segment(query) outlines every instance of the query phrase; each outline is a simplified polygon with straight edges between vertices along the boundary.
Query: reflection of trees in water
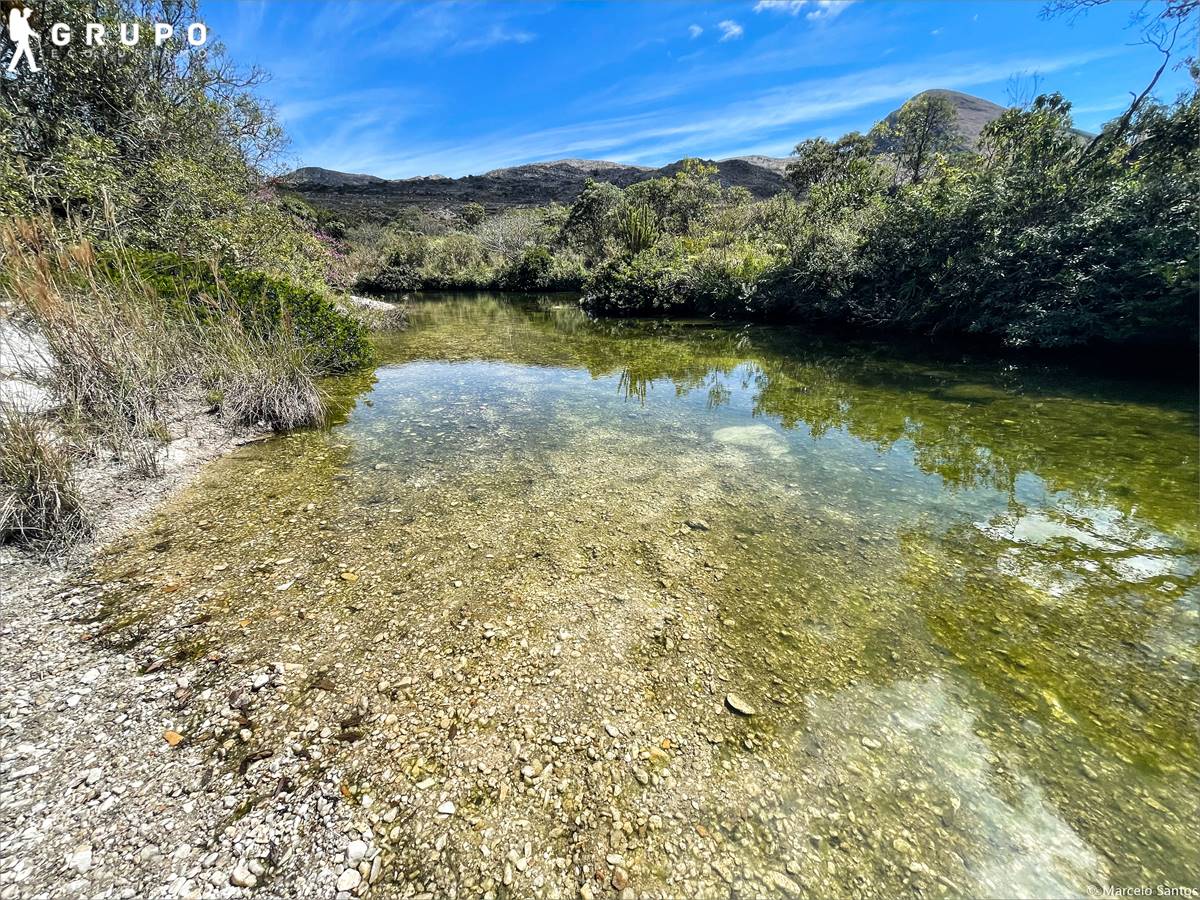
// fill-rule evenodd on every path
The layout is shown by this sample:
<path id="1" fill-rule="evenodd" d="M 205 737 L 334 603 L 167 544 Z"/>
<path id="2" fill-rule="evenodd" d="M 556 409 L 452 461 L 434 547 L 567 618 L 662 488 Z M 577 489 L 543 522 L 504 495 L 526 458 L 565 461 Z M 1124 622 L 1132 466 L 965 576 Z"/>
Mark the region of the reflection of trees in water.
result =
<path id="1" fill-rule="evenodd" d="M 930 370 L 917 361 L 877 356 L 849 345 L 828 345 L 756 333 L 749 355 L 733 348 L 748 337 L 718 328 L 703 330 L 692 327 L 646 335 L 629 325 L 600 339 L 586 340 L 576 349 L 593 377 L 618 371 L 625 396 L 643 403 L 653 382 L 671 382 L 679 394 L 703 388 L 714 407 L 728 403 L 738 390 L 751 394 L 754 414 L 773 418 L 788 430 L 803 425 L 817 438 L 839 429 L 882 452 L 901 444 L 911 445 L 914 465 L 956 487 L 990 486 L 1011 495 L 1021 472 L 1035 473 L 1053 490 L 1068 490 L 1099 504 L 1113 503 L 1127 512 L 1136 504 L 1167 528 L 1196 519 L 1198 482 L 1192 450 L 1195 413 L 1142 403 L 1064 395 L 1060 384 L 1036 374 L 1019 380 L 993 366 Z M 1164 480 L 1178 484 L 1179 492 L 1163 493 Z"/>
<path id="2" fill-rule="evenodd" d="M 814 338 L 796 328 L 727 325 L 686 321 L 593 320 L 559 296 L 516 302 L 491 296 L 469 295 L 414 306 L 413 319 L 417 328 L 434 326 L 444 340 L 460 337 L 476 356 L 526 364 L 583 367 L 594 377 L 617 376 L 619 392 L 628 400 L 645 404 L 655 383 L 671 384 L 678 396 L 702 389 L 713 409 L 730 403 L 737 391 L 750 394 L 755 415 L 772 417 L 789 430 L 803 425 L 817 438 L 839 429 L 882 452 L 902 443 L 911 445 L 915 466 L 955 487 L 986 485 L 1011 494 L 1019 473 L 1034 472 L 1053 490 L 1068 490 L 1098 505 L 1112 504 L 1126 512 L 1136 507 L 1163 528 L 1187 527 L 1200 516 L 1200 487 L 1194 454 L 1195 402 L 1182 390 L 1174 407 L 1157 398 L 1125 400 L 1130 386 L 1027 364 L 946 362 L 875 345 Z"/>
<path id="3" fill-rule="evenodd" d="M 644 377 L 640 377 L 627 368 L 621 372 L 618 383 L 618 390 L 626 400 L 636 399 L 644 405 L 648 389 L 651 380 Z"/>
<path id="4" fill-rule="evenodd" d="M 1128 580 L 1113 563 L 1138 551 L 1149 535 L 1143 522 L 1110 509 L 1065 508 L 1048 512 L 1049 517 L 1105 538 L 1104 544 L 1063 538 L 1013 540 L 1013 525 L 1030 512 L 1018 504 L 983 527 L 964 522 L 938 534 L 918 527 L 900 534 L 900 551 L 907 563 L 900 588 L 912 602 L 912 615 L 987 699 L 979 721 L 991 746 L 1022 761 L 1071 820 L 1087 822 L 1089 842 L 1105 851 L 1126 879 L 1138 875 L 1137 862 L 1130 854 L 1129 832 L 1155 835 L 1154 845 L 1137 852 L 1143 865 L 1152 856 L 1157 866 L 1183 884 L 1197 877 L 1190 811 L 1179 808 L 1178 798 L 1194 796 L 1200 784 L 1200 749 L 1194 724 L 1200 717 L 1200 693 L 1194 686 L 1194 628 L 1186 617 L 1183 595 L 1195 577 Z M 1120 815 L 1102 814 L 1115 802 Z M 1157 809 L 1141 799 L 1153 796 Z"/>
<path id="5" fill-rule="evenodd" d="M 728 404 L 732 397 L 732 392 L 727 386 L 717 383 L 709 385 L 707 400 L 707 407 L 710 409 L 716 409 Z"/>

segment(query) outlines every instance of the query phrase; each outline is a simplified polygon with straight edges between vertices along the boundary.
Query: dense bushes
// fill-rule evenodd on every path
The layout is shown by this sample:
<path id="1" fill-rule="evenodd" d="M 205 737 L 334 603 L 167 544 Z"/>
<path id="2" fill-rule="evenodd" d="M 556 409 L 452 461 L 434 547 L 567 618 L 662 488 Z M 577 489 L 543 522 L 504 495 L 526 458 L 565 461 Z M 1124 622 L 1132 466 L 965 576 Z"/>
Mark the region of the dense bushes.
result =
<path id="1" fill-rule="evenodd" d="M 152 21 L 173 24 L 175 38 L 79 52 L 75 45 L 59 47 L 45 40 L 39 49 L 44 61 L 38 73 L 21 66 L 6 74 L 0 96 L 0 217 L 11 219 L 48 215 L 61 222 L 68 220 L 96 243 L 116 238 L 129 245 L 199 256 L 216 256 L 242 268 L 266 271 L 313 287 L 339 276 L 334 224 L 293 198 L 280 198 L 267 183 L 265 170 L 287 143 L 270 109 L 254 95 L 263 73 L 237 70 L 214 41 L 203 48 L 190 47 L 184 38 L 195 4 L 170 0 L 108 0 L 97 4 L 66 0 L 43 0 L 33 6 L 33 25 L 46 35 L 52 23 L 64 23 L 77 35 L 89 20 L 139 22 L 144 34 Z M 0 41 L 0 69 L 9 62 L 14 45 Z"/>
<path id="2" fill-rule="evenodd" d="M 1199 125 L 1197 96 L 1181 100 L 1172 108 L 1150 107 L 1137 119 L 1136 140 L 1112 142 L 1102 153 L 1090 153 L 1070 127 L 1069 105 L 1056 95 L 1039 98 L 1029 110 L 1011 110 L 985 130 L 980 157 L 941 162 L 922 182 L 875 195 L 864 208 L 833 205 L 810 217 L 813 232 L 788 266 L 790 289 L 776 294 L 777 311 L 792 317 L 814 316 L 929 334 L 939 331 L 987 335 L 1014 346 L 1064 347 L 1093 344 L 1196 343 L 1197 263 L 1194 231 L 1200 191 L 1194 136 Z"/>
<path id="3" fill-rule="evenodd" d="M 266 176 L 284 143 L 281 128 L 254 91 L 262 75 L 240 72 L 225 60 L 220 45 L 192 48 L 182 37 L 195 5 L 168 0 L 107 0 L 99 5 L 69 0 L 42 0 L 33 12 L 35 27 L 44 34 L 58 21 L 80 34 L 89 19 L 170 23 L 177 38 L 82 51 L 42 43 L 40 71 L 21 66 L 6 75 L 0 95 L 0 290 L 8 327 L 28 331 L 28 345 L 44 348 L 47 359 L 35 377 L 56 403 L 52 419 L 7 409 L 15 417 L 0 425 L 0 537 L 32 542 L 83 532 L 79 501 L 70 479 L 71 457 L 117 458 L 136 474 L 158 474 L 178 420 L 205 398 L 228 422 L 285 429 L 322 421 L 325 404 L 313 378 L 366 366 L 373 357 L 364 326 L 338 308 L 328 289 L 347 285 L 347 263 L 338 222 L 295 197 L 277 195 Z M 12 42 L 0 42 L 0 69 L 12 58 Z"/>
<path id="4" fill-rule="evenodd" d="M 592 275 L 589 281 L 589 292 L 585 299 L 587 307 L 596 313 L 625 316 L 641 316 L 691 311 L 695 301 L 688 290 L 682 255 L 668 248 L 655 246 L 633 256 L 614 258 L 601 265 Z"/>
<path id="5" fill-rule="evenodd" d="M 534 210 L 511 210 L 487 218 L 480 207 L 467 209 L 454 225 L 469 227 L 469 231 L 458 230 L 444 221 L 440 230 L 424 219 L 419 223 L 382 228 L 367 224 L 351 231 L 348 237 L 353 248 L 351 259 L 356 268 L 355 290 L 372 293 L 389 293 L 425 289 L 493 289 L 523 291 L 553 291 L 578 290 L 586 277 L 583 255 L 564 241 L 562 224 L 567 212 L 558 206 Z"/>
<path id="6" fill-rule="evenodd" d="M 443 233 L 389 232 L 360 270 L 364 289 L 493 288 L 516 290 L 581 289 L 586 309 L 608 315 L 697 314 L 839 324 L 926 334 L 976 334 L 1014 347 L 1197 343 L 1195 225 L 1200 208 L 1200 178 L 1195 135 L 1200 132 L 1199 102 L 1194 94 L 1169 107 L 1150 104 L 1139 111 L 1128 129 L 1114 125 L 1091 144 L 1072 127 L 1069 104 L 1057 95 L 1041 96 L 1027 108 L 1010 110 L 985 129 L 977 153 L 961 153 L 951 108 L 934 96 L 920 95 L 886 128 L 833 141 L 815 139 L 801 143 L 787 177 L 793 192 L 755 203 L 743 190 L 722 188 L 714 167 L 688 159 L 673 174 L 623 188 L 590 180 L 571 207 L 511 211 L 488 217 L 475 208 L 470 232 L 444 227 Z"/>

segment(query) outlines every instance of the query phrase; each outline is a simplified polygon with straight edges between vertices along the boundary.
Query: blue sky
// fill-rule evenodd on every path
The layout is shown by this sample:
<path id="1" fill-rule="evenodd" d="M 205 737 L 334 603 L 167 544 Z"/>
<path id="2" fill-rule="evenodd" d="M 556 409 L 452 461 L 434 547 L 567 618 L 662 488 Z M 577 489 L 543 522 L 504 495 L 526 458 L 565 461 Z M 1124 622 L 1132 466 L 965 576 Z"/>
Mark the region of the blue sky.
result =
<path id="1" fill-rule="evenodd" d="M 1077 126 L 1093 131 L 1124 108 L 1130 91 L 1142 89 L 1159 63 L 1158 51 L 1136 44 L 1140 32 L 1127 26 L 1141 3 L 1118 1 L 1073 20 L 1041 20 L 1041 2 L 883 2 L 879 0 L 741 0 L 737 2 L 474 2 L 408 3 L 363 0 L 320 3 L 283 0 L 208 0 L 202 17 L 240 65 L 259 64 L 273 76 L 260 92 L 275 105 L 293 141 L 289 162 L 394 178 L 433 174 L 457 176 L 534 161 L 578 156 L 657 166 L 685 156 L 786 155 L 801 138 L 864 130 L 912 94 L 934 86 L 962 90 L 1008 105 L 1014 75 L 1028 85 L 1036 72 L 1040 90 L 1059 90 L 1075 104 Z M 1189 83 L 1185 72 L 1173 71 L 1160 84 L 1160 96 L 1171 98 Z"/>

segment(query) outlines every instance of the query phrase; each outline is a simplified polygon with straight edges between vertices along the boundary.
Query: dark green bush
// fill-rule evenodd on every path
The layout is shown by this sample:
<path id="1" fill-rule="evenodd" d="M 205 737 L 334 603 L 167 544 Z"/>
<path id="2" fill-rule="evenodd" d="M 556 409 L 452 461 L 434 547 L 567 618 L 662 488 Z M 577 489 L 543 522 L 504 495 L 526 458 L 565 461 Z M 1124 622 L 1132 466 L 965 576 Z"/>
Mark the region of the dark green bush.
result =
<path id="1" fill-rule="evenodd" d="M 210 318 L 215 319 L 231 306 L 237 309 L 243 326 L 251 333 L 266 337 L 281 327 L 291 328 L 299 341 L 311 351 L 313 364 L 323 373 L 347 372 L 370 364 L 374 358 L 365 327 L 337 309 L 327 296 L 264 273 L 240 270 L 225 266 L 218 267 L 164 253 L 141 253 L 134 256 L 140 276 L 183 315 L 194 317 L 202 324 Z"/>
<path id="2" fill-rule="evenodd" d="M 546 290 L 549 286 L 548 279 L 553 260 L 549 249 L 543 246 L 533 246 L 526 249 L 522 254 L 502 275 L 501 282 L 504 287 L 511 290 L 524 291 Z"/>
<path id="3" fill-rule="evenodd" d="M 694 298 L 691 294 L 685 272 L 678 257 L 655 247 L 629 258 L 612 260 L 596 270 L 586 284 L 582 304 L 586 310 L 599 314 L 618 316 L 643 316 L 694 311 Z"/>

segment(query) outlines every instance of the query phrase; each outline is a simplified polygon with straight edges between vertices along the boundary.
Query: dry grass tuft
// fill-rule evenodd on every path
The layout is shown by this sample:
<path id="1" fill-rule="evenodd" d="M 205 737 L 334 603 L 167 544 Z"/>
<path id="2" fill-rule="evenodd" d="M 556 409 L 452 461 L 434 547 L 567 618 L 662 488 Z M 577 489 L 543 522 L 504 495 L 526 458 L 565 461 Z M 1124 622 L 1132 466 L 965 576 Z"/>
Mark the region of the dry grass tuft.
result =
<path id="1" fill-rule="evenodd" d="M 213 363 L 217 364 L 207 381 L 220 397 L 219 404 L 222 416 L 239 425 L 266 425 L 279 432 L 322 423 L 325 418 L 325 402 L 315 382 L 308 352 L 293 342 L 253 336 L 230 324 L 210 337 Z"/>
<path id="2" fill-rule="evenodd" d="M 129 459 L 136 470 L 153 474 L 158 471 L 157 448 L 166 429 L 161 407 L 180 379 L 180 367 L 187 357 L 180 330 L 172 328 L 157 297 L 128 267 L 116 266 L 110 271 L 101 270 L 93 247 L 86 241 L 66 245 L 24 223 L 0 230 L 6 292 L 44 340 L 48 352 L 41 365 L 48 373 L 48 386 L 61 406 L 65 420 L 119 457 Z"/>
<path id="3" fill-rule="evenodd" d="M 74 483 L 70 458 L 44 421 L 34 414 L 0 405 L 0 542 L 12 542 L 49 547 L 71 543 L 90 532 L 90 526 Z"/>

